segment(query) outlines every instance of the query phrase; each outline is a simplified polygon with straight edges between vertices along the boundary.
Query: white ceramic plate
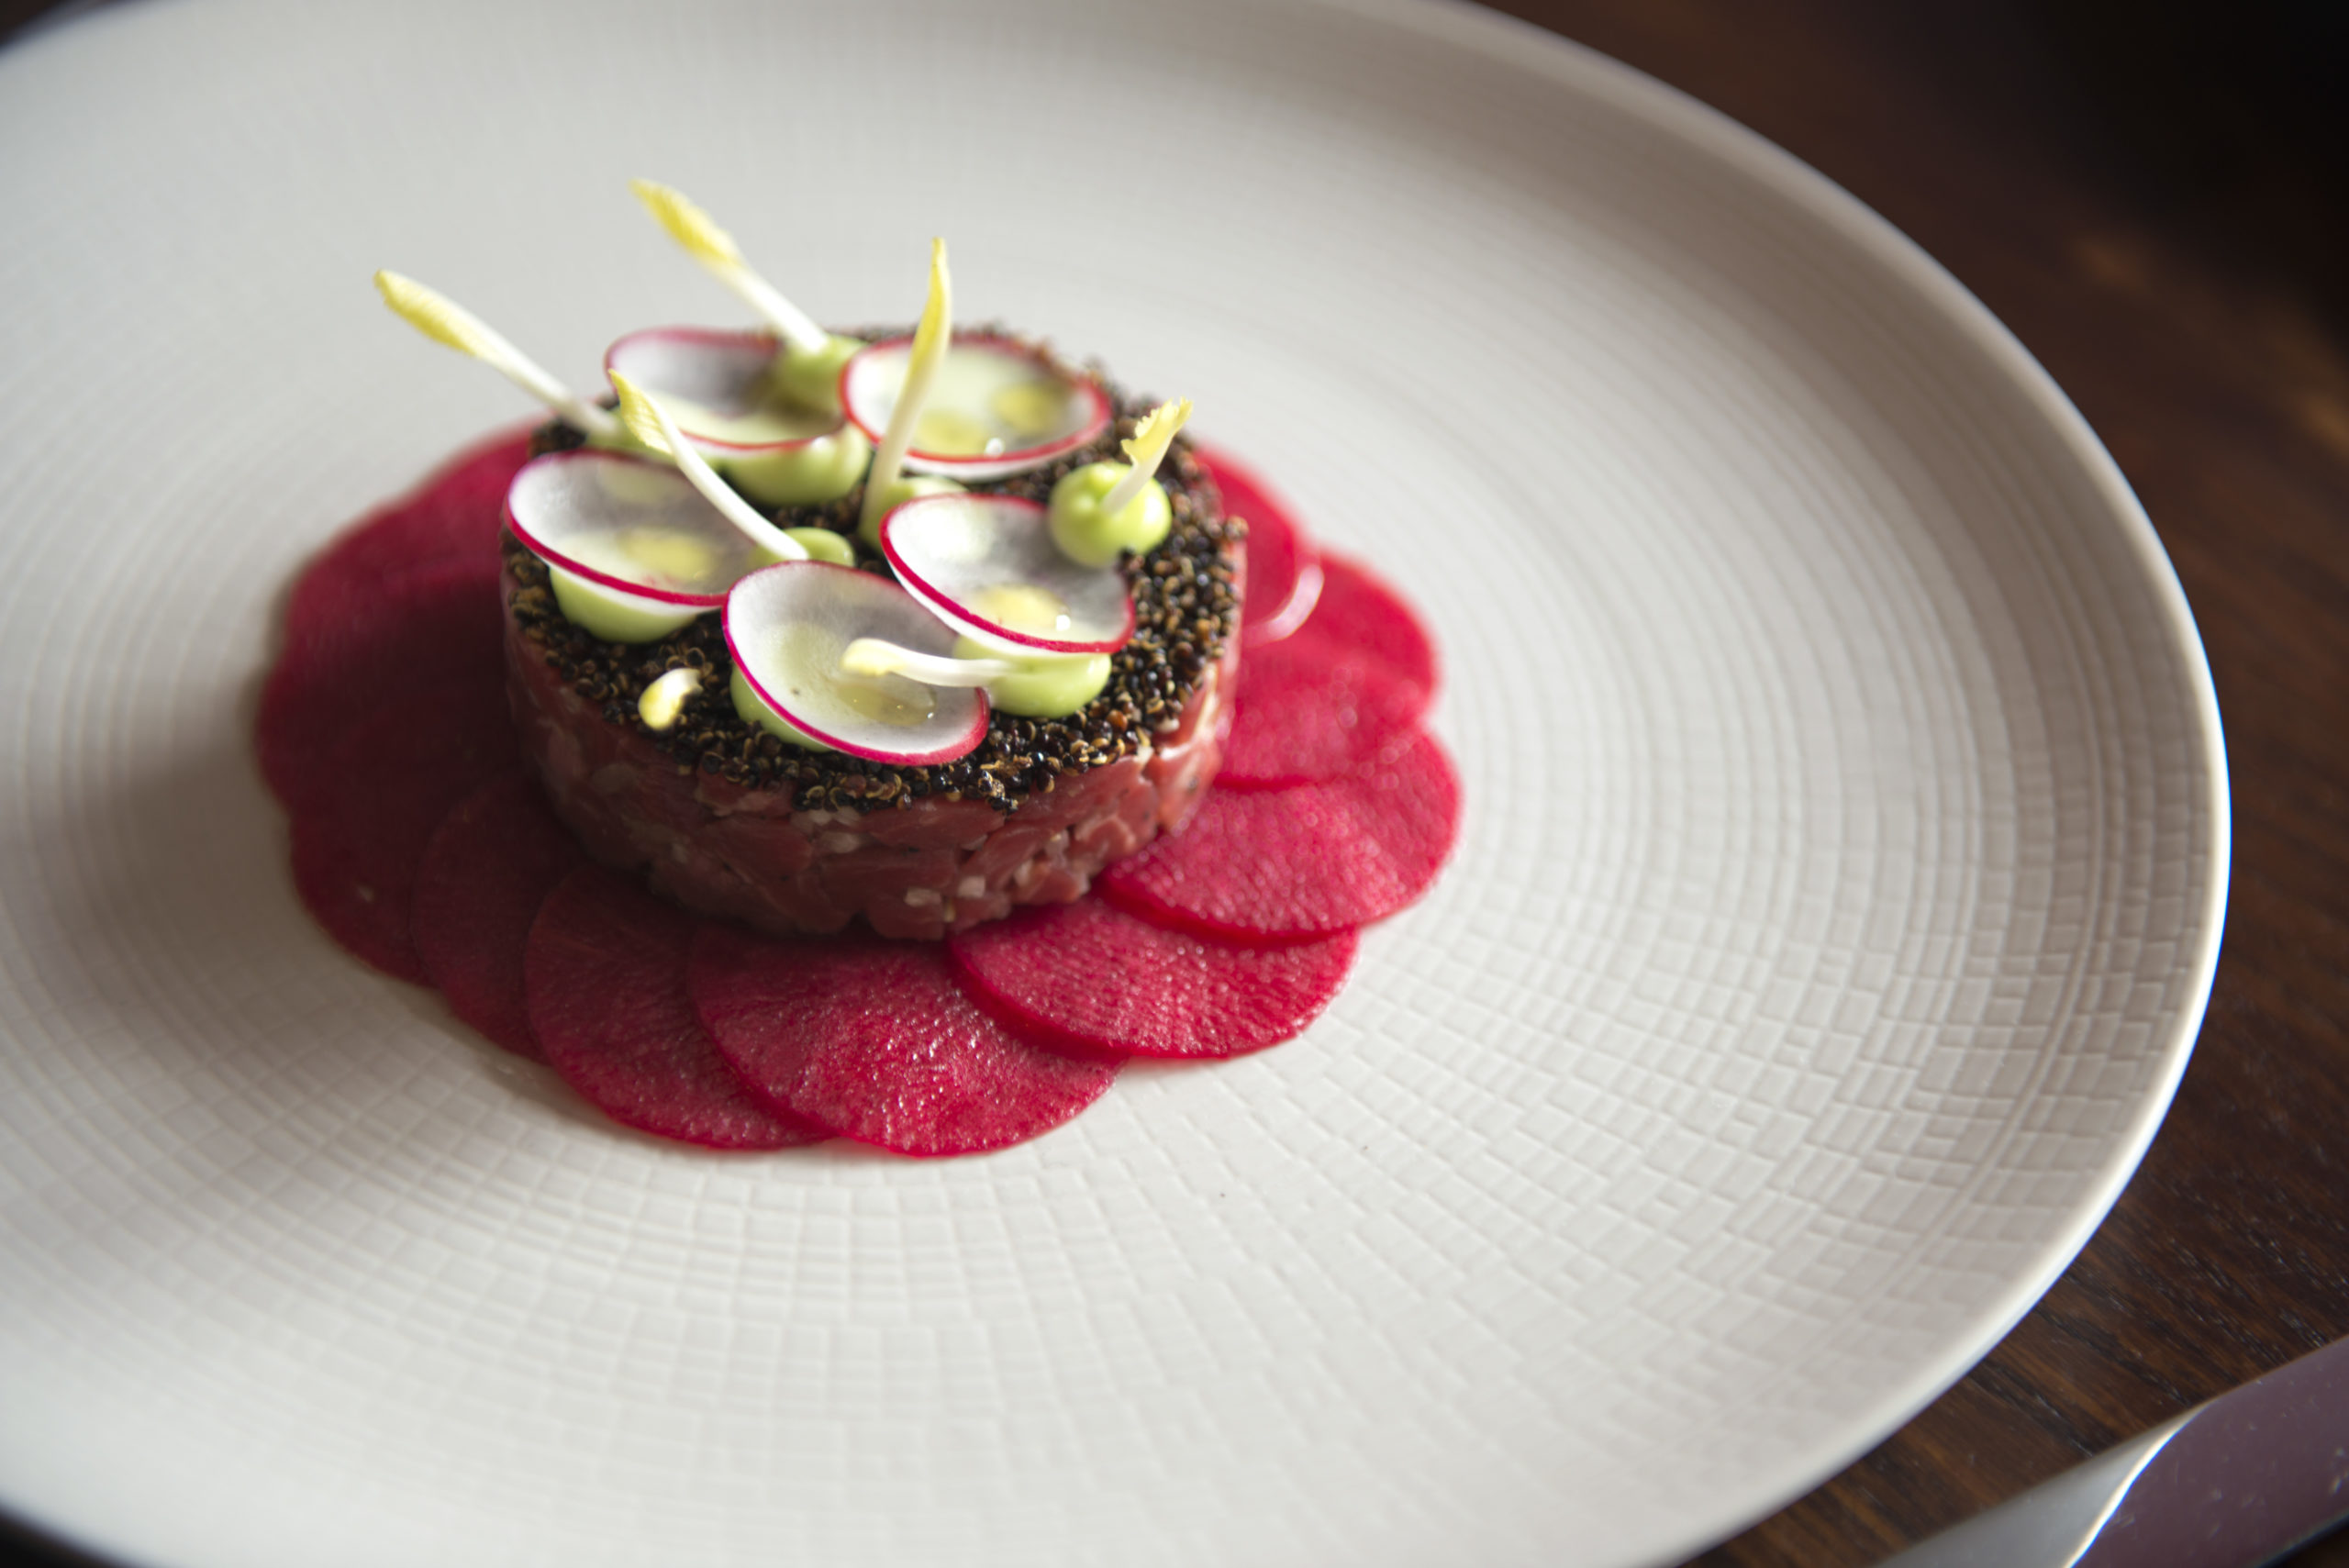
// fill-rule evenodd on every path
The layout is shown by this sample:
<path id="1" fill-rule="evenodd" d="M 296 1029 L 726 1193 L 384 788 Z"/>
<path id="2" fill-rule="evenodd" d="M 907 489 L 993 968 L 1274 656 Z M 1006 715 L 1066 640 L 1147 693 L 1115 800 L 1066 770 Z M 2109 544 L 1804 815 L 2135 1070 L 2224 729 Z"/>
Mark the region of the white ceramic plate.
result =
<path id="1" fill-rule="evenodd" d="M 2228 833 L 2218 721 L 2189 615 L 2147 523 L 2083 423 L 2012 339 L 1925 258 L 1806 169 L 1655 83 L 1484 14 L 1397 5 L 704 5 L 143 3 L 105 11 L 0 58 L 3 287 L 0 778 L 0 1499 L 55 1530 L 141 1563 L 1641 1563 L 1683 1555 L 1804 1490 L 1955 1379 L 2060 1272 L 2139 1159 L 2183 1065 L 2216 956 Z M 387 317 L 366 281 L 389 265 L 450 290 L 580 384 L 626 328 L 740 317 L 644 219 L 621 182 L 643 172 L 693 191 L 802 303 L 837 321 L 910 317 L 930 233 L 951 236 L 965 313 L 1047 329 L 1150 390 L 1196 397 L 1200 428 L 1274 474 L 1323 532 L 1408 582 L 1441 631 L 1451 676 L 1441 711 L 1471 803 L 1459 858 L 1431 899 L 1371 936 L 1351 989 L 1303 1041 L 1205 1071 L 1133 1071 L 1077 1123 L 1002 1156 L 922 1165 L 845 1151 L 718 1159 L 622 1134 L 331 947 L 301 915 L 245 734 L 283 584 L 340 521 L 522 406 L 506 387 Z"/>

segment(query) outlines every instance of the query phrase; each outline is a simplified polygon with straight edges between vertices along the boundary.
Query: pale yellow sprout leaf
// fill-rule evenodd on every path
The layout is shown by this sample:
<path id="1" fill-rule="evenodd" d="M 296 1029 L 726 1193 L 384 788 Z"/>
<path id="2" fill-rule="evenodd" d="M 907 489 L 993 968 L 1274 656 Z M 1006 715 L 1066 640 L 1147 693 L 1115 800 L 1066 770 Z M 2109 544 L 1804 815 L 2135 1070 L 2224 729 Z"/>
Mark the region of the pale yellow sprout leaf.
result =
<path id="1" fill-rule="evenodd" d="M 1192 402 L 1187 398 L 1160 405 L 1140 422 L 1133 437 L 1122 443 L 1122 450 L 1131 465 L 1146 474 L 1154 473 L 1162 462 L 1174 436 L 1185 427 L 1192 411 Z"/>
<path id="2" fill-rule="evenodd" d="M 645 448 L 658 454 L 674 456 L 674 450 L 667 431 L 674 427 L 664 421 L 663 411 L 628 377 L 616 371 L 608 371 L 607 376 L 618 396 L 619 417 L 631 437 Z"/>
<path id="3" fill-rule="evenodd" d="M 471 357 L 494 361 L 501 358 L 502 339 L 469 312 L 430 288 L 403 275 L 384 270 L 376 272 L 373 280 L 387 306 L 424 335 Z"/>
<path id="4" fill-rule="evenodd" d="M 782 561 L 806 560 L 808 550 L 762 516 L 726 483 L 690 443 L 659 403 L 625 375 L 607 369 L 607 376 L 618 398 L 620 423 L 640 445 L 674 462 L 686 480 L 730 523 L 750 540 Z"/>
<path id="5" fill-rule="evenodd" d="M 875 532 L 887 496 L 901 474 L 903 460 L 952 338 L 952 286 L 945 241 L 933 238 L 927 298 L 908 351 L 904 383 L 869 471 L 861 528 L 870 541 L 878 538 Z"/>
<path id="6" fill-rule="evenodd" d="M 927 367 L 934 364 L 943 352 L 943 340 L 951 327 L 951 283 L 945 242 L 941 238 L 933 238 L 928 293 L 908 356 L 907 380 L 927 373 Z"/>
<path id="7" fill-rule="evenodd" d="M 702 208 L 674 188 L 648 180 L 631 180 L 630 188 L 677 243 L 704 265 L 729 268 L 744 266 L 743 256 L 732 237 L 718 226 Z"/>

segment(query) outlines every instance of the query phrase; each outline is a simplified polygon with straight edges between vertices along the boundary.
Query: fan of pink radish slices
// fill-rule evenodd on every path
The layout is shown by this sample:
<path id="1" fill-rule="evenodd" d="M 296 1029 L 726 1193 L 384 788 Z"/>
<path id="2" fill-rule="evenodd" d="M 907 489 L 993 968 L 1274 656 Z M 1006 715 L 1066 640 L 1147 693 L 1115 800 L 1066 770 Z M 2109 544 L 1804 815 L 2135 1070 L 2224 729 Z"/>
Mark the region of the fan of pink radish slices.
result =
<path id="1" fill-rule="evenodd" d="M 413 495 L 365 518 L 317 558 L 293 589 L 282 651 L 261 702 L 257 741 L 262 773 L 292 815 L 295 881 L 312 915 L 349 951 L 392 976 L 440 988 L 457 1016 L 507 1050 L 547 1063 L 612 1119 L 661 1136 L 719 1149 L 770 1150 L 840 1136 L 916 1156 L 998 1150 L 1059 1126 L 1103 1093 L 1125 1058 L 1212 1059 L 1252 1051 L 1295 1036 L 1330 1002 L 1354 961 L 1357 929 L 1411 903 L 1435 878 L 1455 835 L 1460 795 L 1452 764 L 1419 723 L 1436 680 L 1427 633 L 1394 593 L 1361 567 L 1320 555 L 1243 468 L 1209 459 L 1230 511 L 1251 524 L 1241 673 L 1223 770 L 1190 823 L 1103 873 L 1091 895 L 1071 905 L 1030 907 L 932 944 L 852 937 L 783 940 L 684 912 L 585 859 L 522 763 L 505 700 L 497 539 L 526 442 L 504 437 L 455 461 Z M 537 483 L 585 488 L 594 503 L 578 510 L 615 538 L 640 508 L 682 505 L 674 472 L 583 452 Z M 537 547 L 592 575 L 602 549 L 590 528 Z M 1063 642 L 1124 635 L 1083 615 Z M 523 531 L 535 499 L 521 486 L 511 521 Z M 685 580 L 674 594 L 706 598 L 709 584 Z"/>

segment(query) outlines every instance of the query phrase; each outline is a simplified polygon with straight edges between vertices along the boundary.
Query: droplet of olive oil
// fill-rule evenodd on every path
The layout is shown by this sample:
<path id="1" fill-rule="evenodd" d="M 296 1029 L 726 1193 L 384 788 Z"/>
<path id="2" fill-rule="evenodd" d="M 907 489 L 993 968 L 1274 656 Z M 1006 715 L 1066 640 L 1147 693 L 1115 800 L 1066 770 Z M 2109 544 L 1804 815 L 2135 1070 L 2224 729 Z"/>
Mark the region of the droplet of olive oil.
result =
<path id="1" fill-rule="evenodd" d="M 993 585 L 980 590 L 972 595 L 972 608 L 985 620 L 1014 631 L 1042 634 L 1067 630 L 1073 622 L 1065 601 L 1051 591 L 1034 584 L 1015 583 Z"/>
<path id="2" fill-rule="evenodd" d="M 814 625 L 799 624 L 785 628 L 777 639 L 778 667 L 786 672 L 785 687 L 794 705 L 837 703 L 867 720 L 897 728 L 910 728 L 927 722 L 935 713 L 935 696 L 930 688 L 896 673 L 874 678 L 841 673 L 840 662 L 845 644 L 838 636 Z"/>

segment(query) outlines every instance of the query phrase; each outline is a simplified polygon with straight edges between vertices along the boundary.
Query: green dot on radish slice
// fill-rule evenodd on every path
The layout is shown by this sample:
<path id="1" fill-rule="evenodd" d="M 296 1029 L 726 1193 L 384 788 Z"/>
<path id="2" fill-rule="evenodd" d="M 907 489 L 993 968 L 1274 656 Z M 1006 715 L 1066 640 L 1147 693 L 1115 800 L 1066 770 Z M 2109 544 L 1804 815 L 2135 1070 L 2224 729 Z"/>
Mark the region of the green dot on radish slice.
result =
<path id="1" fill-rule="evenodd" d="M 744 717 L 790 740 L 885 762 L 920 766 L 952 760 L 975 749 L 986 732 L 987 697 L 971 687 L 931 685 L 898 673 L 862 674 L 843 668 L 843 655 L 858 639 L 874 639 L 921 655 L 945 655 L 955 634 L 896 584 L 869 573 L 812 561 L 784 563 L 751 573 L 737 582 L 726 600 L 725 632 L 737 673 L 732 695 Z"/>
<path id="2" fill-rule="evenodd" d="M 954 333 L 913 425 L 904 462 L 911 469 L 974 483 L 999 479 L 1043 465 L 1097 439 L 1113 416 L 1108 395 L 1096 382 L 1062 371 L 1029 344 L 985 333 Z M 875 342 L 849 360 L 841 375 L 841 405 L 847 417 L 875 438 L 892 423 L 910 375 L 914 339 L 902 338 Z"/>
<path id="3" fill-rule="evenodd" d="M 1124 577 L 1115 566 L 1085 566 L 1069 560 L 1055 542 L 1044 506 L 1013 495 L 963 494 L 915 499 L 888 512 L 880 528 L 883 553 L 908 593 L 964 636 L 1016 655 L 1112 653 L 1133 634 L 1136 615 Z"/>
<path id="4" fill-rule="evenodd" d="M 789 348 L 774 333 L 672 327 L 643 329 L 622 337 L 606 351 L 607 373 L 623 376 L 658 399 L 707 462 L 752 499 L 767 506 L 817 505 L 844 496 L 863 477 L 872 451 L 864 434 L 838 412 L 799 405 L 777 392 L 777 369 L 788 361 Z M 836 370 L 844 354 L 828 359 Z"/>

